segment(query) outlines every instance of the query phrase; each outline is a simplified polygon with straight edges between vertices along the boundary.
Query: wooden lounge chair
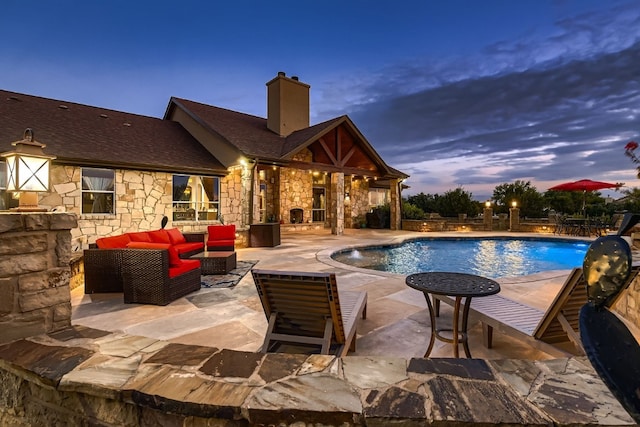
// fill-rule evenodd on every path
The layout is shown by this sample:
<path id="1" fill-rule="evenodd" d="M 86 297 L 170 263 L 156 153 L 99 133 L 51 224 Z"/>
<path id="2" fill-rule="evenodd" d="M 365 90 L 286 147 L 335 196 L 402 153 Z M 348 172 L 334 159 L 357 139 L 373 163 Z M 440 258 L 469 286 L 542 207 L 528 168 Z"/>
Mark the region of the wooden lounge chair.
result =
<path id="1" fill-rule="evenodd" d="M 479 320 L 482 324 L 484 346 L 491 348 L 494 329 L 509 336 L 526 341 L 536 348 L 553 355 L 562 357 L 572 354 L 584 354 L 579 336 L 579 312 L 581 308 L 587 301 L 587 291 L 581 268 L 574 268 L 569 275 L 546 312 L 498 294 L 481 298 L 473 299 L 470 308 L 470 318 Z M 437 314 L 438 300 L 453 305 L 454 299 L 445 296 L 434 295 L 434 303 Z M 640 269 L 635 266 L 628 280 L 627 285 L 634 279 Z M 572 352 L 566 347 L 567 343 L 572 343 L 575 348 Z"/>
<path id="2" fill-rule="evenodd" d="M 338 292 L 335 274 L 286 271 L 276 271 L 253 269 L 252 274 L 264 311 L 269 323 L 261 351 L 264 352 L 277 350 L 278 346 L 285 343 L 320 346 L 322 354 L 346 355 L 349 350 L 355 351 L 357 321 L 359 317 L 366 318 L 367 292 Z"/>

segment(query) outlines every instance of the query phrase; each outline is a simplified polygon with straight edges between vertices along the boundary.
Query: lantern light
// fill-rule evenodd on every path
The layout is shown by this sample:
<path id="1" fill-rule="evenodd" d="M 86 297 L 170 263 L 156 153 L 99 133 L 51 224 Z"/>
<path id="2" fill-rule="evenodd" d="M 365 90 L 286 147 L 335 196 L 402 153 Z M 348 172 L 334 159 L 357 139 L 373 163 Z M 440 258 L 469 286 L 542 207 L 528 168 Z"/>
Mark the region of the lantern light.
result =
<path id="1" fill-rule="evenodd" d="M 38 207 L 38 197 L 37 192 L 49 192 L 50 180 L 50 162 L 57 157 L 44 154 L 43 149 L 46 145 L 35 141 L 32 128 L 26 128 L 23 139 L 12 143 L 16 150 L 0 153 L 0 157 L 5 157 L 7 182 L 6 190 L 20 194 L 18 211 L 46 211 L 46 209 Z"/>

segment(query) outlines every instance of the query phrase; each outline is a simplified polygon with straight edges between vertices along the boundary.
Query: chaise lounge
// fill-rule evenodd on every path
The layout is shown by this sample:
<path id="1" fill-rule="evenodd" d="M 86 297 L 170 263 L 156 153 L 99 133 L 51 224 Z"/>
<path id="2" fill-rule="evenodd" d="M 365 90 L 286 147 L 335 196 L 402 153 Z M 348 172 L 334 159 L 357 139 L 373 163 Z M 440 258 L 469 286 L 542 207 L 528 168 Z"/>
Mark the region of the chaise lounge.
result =
<path id="1" fill-rule="evenodd" d="M 355 351 L 356 343 L 356 328 L 359 317 L 366 318 L 367 292 L 338 292 L 335 273 L 319 273 L 261 270 L 253 269 L 252 274 L 268 322 L 268 326 L 261 352 L 277 351 L 283 344 L 320 347 L 320 354 L 334 354 L 345 357 L 349 350 Z"/>

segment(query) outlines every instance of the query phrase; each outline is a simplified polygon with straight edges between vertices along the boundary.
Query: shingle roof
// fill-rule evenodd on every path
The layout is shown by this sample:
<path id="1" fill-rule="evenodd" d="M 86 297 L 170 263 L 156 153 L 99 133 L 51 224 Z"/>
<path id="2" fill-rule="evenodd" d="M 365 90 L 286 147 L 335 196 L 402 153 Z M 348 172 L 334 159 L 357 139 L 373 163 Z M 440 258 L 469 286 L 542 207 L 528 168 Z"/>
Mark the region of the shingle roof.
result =
<path id="1" fill-rule="evenodd" d="M 282 137 L 267 128 L 267 119 L 218 107 L 212 106 L 181 98 L 172 97 L 169 104 L 165 118 L 169 118 L 172 108 L 180 108 L 203 126 L 226 140 L 240 151 L 243 155 L 264 160 L 288 160 L 292 154 L 311 143 L 324 134 L 335 127 L 343 124 L 353 130 L 361 141 L 365 150 L 386 175 L 397 177 L 408 177 L 408 175 L 389 167 L 346 115 L 340 116 L 295 132 L 286 137 Z"/>
<path id="2" fill-rule="evenodd" d="M 267 128 L 266 119 L 255 116 L 175 97 L 170 100 L 184 110 L 190 113 L 205 126 L 227 140 L 245 155 L 251 157 L 267 157 L 273 159 L 280 157 L 281 148 L 286 139 L 281 137 Z"/>
<path id="3" fill-rule="evenodd" d="M 191 113 L 194 118 L 199 119 L 201 123 L 227 140 L 241 151 L 245 156 L 271 160 L 280 159 L 288 153 L 308 142 L 310 138 L 330 128 L 340 117 L 304 129 L 293 133 L 287 137 L 282 137 L 267 128 L 267 119 L 218 107 L 208 105 L 184 99 L 173 97 L 171 101 L 186 111 Z"/>
<path id="4" fill-rule="evenodd" d="M 45 154 L 57 156 L 56 162 L 65 163 L 175 172 L 194 172 L 206 174 L 225 174 L 227 169 L 178 123 L 156 118 L 63 101 L 0 90 L 0 152 L 10 151 L 14 149 L 10 142 L 21 140 L 26 128 L 33 128 L 35 140 L 46 145 Z"/>

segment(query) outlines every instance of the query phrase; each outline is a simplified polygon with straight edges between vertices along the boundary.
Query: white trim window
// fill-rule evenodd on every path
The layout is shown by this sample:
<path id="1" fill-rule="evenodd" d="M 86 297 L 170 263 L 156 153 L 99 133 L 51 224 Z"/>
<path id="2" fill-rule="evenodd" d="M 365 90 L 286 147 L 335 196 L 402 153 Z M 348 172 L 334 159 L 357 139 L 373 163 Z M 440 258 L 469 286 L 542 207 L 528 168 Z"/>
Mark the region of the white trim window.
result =
<path id="1" fill-rule="evenodd" d="M 82 214 L 115 214 L 115 171 L 110 169 L 90 168 L 82 168 Z"/>
<path id="2" fill-rule="evenodd" d="M 172 196 L 173 204 L 173 221 L 207 221 L 220 220 L 219 214 L 220 204 L 220 179 L 217 177 L 199 176 L 181 175 L 173 175 Z"/>

